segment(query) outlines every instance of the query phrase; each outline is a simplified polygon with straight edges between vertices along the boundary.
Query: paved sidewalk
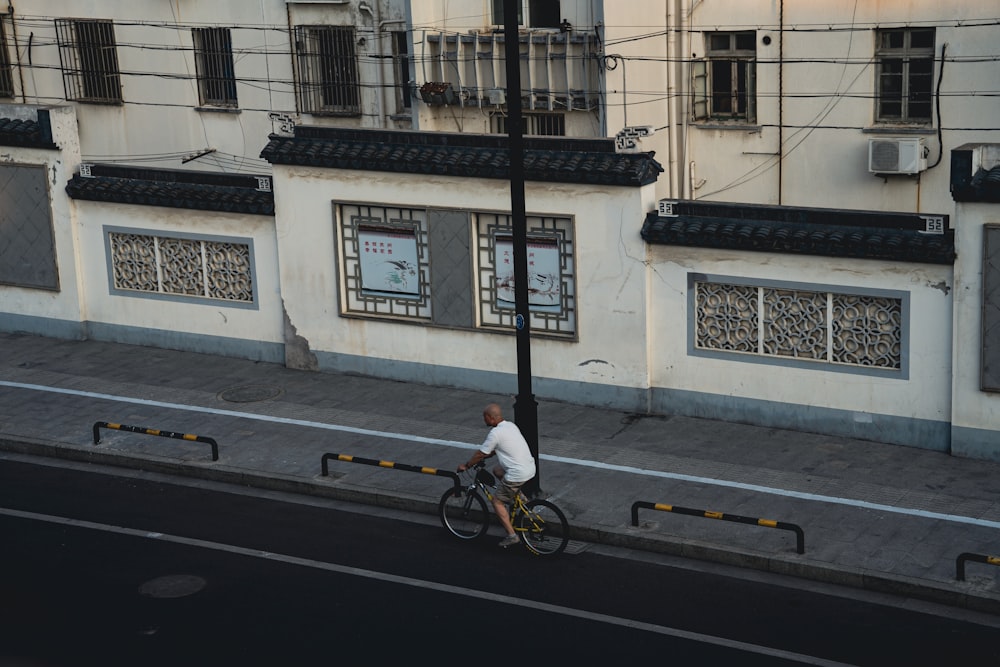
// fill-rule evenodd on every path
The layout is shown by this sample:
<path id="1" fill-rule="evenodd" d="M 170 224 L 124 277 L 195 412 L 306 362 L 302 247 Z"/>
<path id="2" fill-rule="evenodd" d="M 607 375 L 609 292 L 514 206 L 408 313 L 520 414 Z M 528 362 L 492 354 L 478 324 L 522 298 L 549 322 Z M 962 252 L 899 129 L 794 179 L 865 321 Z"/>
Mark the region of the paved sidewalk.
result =
<path id="1" fill-rule="evenodd" d="M 965 581 L 956 580 L 959 554 L 1000 555 L 1000 464 L 958 458 L 919 449 L 700 419 L 644 416 L 539 400 L 540 476 L 542 490 L 565 511 L 575 532 L 569 553 L 584 551 L 590 543 L 611 544 L 748 567 L 1000 614 L 1000 568 L 974 561 L 965 562 Z M 480 412 L 488 402 L 499 402 L 513 419 L 513 396 L 331 374 L 295 371 L 273 364 L 118 344 L 0 333 L 0 451 L 67 458 L 432 513 L 451 482 L 449 478 L 331 460 L 327 477 L 320 474 L 323 455 L 333 453 L 452 471 L 486 436 Z M 804 553 L 799 555 L 794 532 L 640 507 L 636 526 L 632 526 L 632 507 L 635 502 L 656 503 L 792 524 L 804 531 Z M 99 428 L 100 444 L 93 444 L 93 426 L 98 421 L 197 435 L 217 441 L 219 458 L 213 462 L 210 444 Z"/>

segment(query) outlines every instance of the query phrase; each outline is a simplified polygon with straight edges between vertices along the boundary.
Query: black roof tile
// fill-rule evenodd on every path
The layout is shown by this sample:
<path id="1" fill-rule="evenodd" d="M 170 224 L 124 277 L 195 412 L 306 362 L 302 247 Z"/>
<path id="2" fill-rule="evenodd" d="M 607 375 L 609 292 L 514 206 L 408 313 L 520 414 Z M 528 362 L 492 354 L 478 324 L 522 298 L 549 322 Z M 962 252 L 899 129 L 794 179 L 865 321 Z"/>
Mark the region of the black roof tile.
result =
<path id="1" fill-rule="evenodd" d="M 90 176 L 75 175 L 67 184 L 66 191 L 74 199 L 201 210 L 267 215 L 274 215 L 273 191 L 257 189 L 258 177 L 217 174 L 206 172 L 152 169 L 94 165 L 90 169 Z M 270 187 L 270 177 L 265 177 Z"/>
<path id="2" fill-rule="evenodd" d="M 22 147 L 49 149 L 59 149 L 53 141 L 47 125 L 34 120 L 0 118 L 0 145 Z"/>
<path id="3" fill-rule="evenodd" d="M 509 153 L 506 136 L 307 127 L 297 127 L 294 137 L 272 135 L 260 156 L 272 163 L 330 168 L 502 179 L 509 179 Z M 639 186 L 654 183 L 663 169 L 651 153 L 615 153 L 613 139 L 524 138 L 524 168 L 526 181 L 589 183 L 604 185 Z"/>
<path id="4" fill-rule="evenodd" d="M 673 215 L 647 214 L 640 234 L 647 243 L 668 245 L 809 255 L 938 264 L 952 264 L 955 258 L 954 231 L 947 228 L 948 216 L 940 216 L 946 229 L 940 234 L 925 233 L 926 217 L 916 214 L 734 204 L 673 202 Z"/>

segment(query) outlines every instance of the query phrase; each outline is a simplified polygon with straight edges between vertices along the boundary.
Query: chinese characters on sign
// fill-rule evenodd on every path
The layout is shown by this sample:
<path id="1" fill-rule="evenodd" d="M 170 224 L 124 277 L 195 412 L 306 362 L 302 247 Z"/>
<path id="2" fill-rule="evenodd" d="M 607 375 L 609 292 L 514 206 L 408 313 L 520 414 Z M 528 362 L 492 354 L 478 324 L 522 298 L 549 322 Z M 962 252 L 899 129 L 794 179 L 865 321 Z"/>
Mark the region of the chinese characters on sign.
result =
<path id="1" fill-rule="evenodd" d="M 532 310 L 558 312 L 561 306 L 560 256 L 558 243 L 555 238 L 537 237 L 528 237 L 527 242 L 528 282 L 528 303 Z M 495 242 L 495 261 L 494 265 L 498 307 L 515 308 L 514 269 L 514 246 L 512 236 L 498 235 Z"/>
<path id="2" fill-rule="evenodd" d="M 420 296 L 420 283 L 418 273 L 418 243 L 415 229 L 411 228 L 380 225 L 358 224 L 358 238 L 359 258 L 363 289 L 382 292 L 389 292 L 406 295 Z"/>

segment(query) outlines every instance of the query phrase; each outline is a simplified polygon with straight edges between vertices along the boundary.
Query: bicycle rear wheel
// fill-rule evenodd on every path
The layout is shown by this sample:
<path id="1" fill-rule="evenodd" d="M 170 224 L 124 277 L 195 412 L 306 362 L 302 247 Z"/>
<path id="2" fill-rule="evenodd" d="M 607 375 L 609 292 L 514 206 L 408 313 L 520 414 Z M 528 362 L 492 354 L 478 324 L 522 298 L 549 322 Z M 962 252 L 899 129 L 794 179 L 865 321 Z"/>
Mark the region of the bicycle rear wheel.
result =
<path id="1" fill-rule="evenodd" d="M 482 537 L 487 533 L 490 517 L 485 500 L 476 491 L 465 488 L 456 489 L 452 488 L 445 492 L 439 503 L 439 514 L 442 524 L 447 530 L 460 539 L 470 540 Z"/>
<path id="2" fill-rule="evenodd" d="M 518 513 L 515 518 L 515 528 L 525 546 L 536 555 L 556 555 L 565 550 L 569 540 L 569 528 L 567 520 L 561 510 L 549 501 L 543 500 L 532 500 L 526 504 L 526 510 Z"/>

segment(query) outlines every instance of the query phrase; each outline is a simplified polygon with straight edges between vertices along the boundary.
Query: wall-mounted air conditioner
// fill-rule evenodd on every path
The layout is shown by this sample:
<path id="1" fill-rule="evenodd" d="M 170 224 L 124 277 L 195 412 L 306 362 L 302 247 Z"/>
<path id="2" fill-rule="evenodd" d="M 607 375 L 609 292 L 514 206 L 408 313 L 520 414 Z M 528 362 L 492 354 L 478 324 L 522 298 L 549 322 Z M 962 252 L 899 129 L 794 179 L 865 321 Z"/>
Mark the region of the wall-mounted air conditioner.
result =
<path id="1" fill-rule="evenodd" d="M 923 138 L 911 137 L 904 138 L 869 138 L 868 163 L 869 171 L 874 174 L 884 175 L 891 174 L 917 174 L 927 168 L 926 153 Z"/>

